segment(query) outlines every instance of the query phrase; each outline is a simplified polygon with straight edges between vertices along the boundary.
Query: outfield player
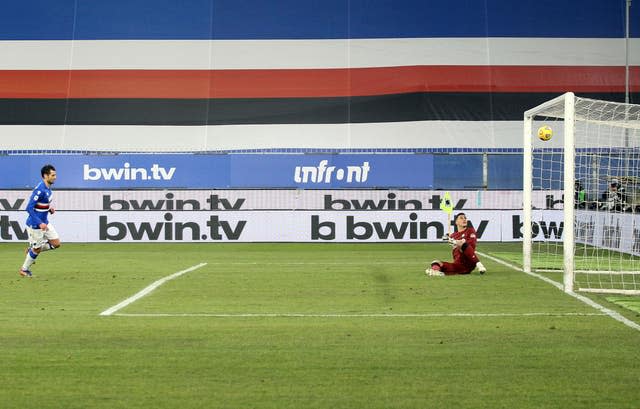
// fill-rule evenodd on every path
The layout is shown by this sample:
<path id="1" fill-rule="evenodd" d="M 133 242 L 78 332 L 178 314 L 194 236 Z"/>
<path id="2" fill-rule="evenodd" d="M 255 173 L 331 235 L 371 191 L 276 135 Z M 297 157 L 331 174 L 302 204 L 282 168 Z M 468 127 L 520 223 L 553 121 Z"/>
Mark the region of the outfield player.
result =
<path id="1" fill-rule="evenodd" d="M 53 250 L 60 247 L 60 239 L 53 225 L 48 220 L 48 215 L 54 213 L 55 209 L 51 206 L 52 196 L 51 187 L 55 181 L 57 176 L 55 168 L 49 164 L 42 167 L 41 172 L 42 180 L 35 188 L 31 194 L 27 206 L 28 217 L 26 221 L 29 240 L 29 246 L 26 251 L 25 261 L 19 271 L 19 274 L 24 277 L 32 277 L 31 267 L 40 253 L 44 251 Z"/>
<path id="2" fill-rule="evenodd" d="M 456 230 L 451 236 L 446 238 L 452 246 L 453 262 L 443 262 L 435 259 L 425 271 L 427 275 L 435 276 L 465 274 L 470 274 L 476 267 L 481 274 L 486 273 L 486 269 L 477 256 L 475 251 L 477 242 L 476 232 L 474 228 L 468 225 L 468 221 L 464 213 L 458 213 L 454 219 Z"/>

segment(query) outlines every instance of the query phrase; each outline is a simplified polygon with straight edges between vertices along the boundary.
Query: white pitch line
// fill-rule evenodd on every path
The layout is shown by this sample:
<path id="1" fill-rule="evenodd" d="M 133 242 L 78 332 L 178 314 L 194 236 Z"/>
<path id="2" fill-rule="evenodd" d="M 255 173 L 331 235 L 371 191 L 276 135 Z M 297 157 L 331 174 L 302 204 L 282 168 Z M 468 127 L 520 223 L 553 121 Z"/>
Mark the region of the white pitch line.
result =
<path id="1" fill-rule="evenodd" d="M 228 318 L 336 318 L 428 318 L 451 317 L 516 317 L 539 316 L 559 317 L 578 316 L 602 316 L 606 314 L 602 313 L 551 313 L 539 312 L 537 313 L 425 313 L 387 314 L 381 313 L 377 314 L 373 313 L 369 314 L 338 314 L 290 313 L 119 313 L 113 315 L 128 317 L 205 317 Z"/>
<path id="2" fill-rule="evenodd" d="M 150 293 L 158 287 L 167 282 L 189 272 L 193 271 L 208 264 L 206 263 L 201 263 L 180 271 L 172 274 L 156 281 L 134 295 L 117 304 L 102 312 L 98 315 L 105 316 L 113 315 L 117 311 L 123 308 L 145 296 Z"/>
<path id="3" fill-rule="evenodd" d="M 605 307 L 589 298 L 574 292 L 565 292 L 567 294 L 598 310 L 616 320 L 633 329 L 640 331 L 640 324 L 628 319 L 617 312 Z M 526 272 L 524 273 L 544 281 L 554 286 L 564 292 L 563 285 L 547 277 L 531 272 Z M 484 253 L 478 252 L 476 253 L 517 271 L 524 272 L 524 269 Z"/>
<path id="4" fill-rule="evenodd" d="M 341 265 L 358 266 L 365 266 L 369 265 L 364 263 L 344 262 L 324 262 L 320 261 L 316 262 L 283 262 L 273 261 L 271 262 L 209 262 L 210 265 L 258 265 L 262 266 L 267 265 L 320 265 L 324 266 L 329 265 L 336 265 L 343 266 Z M 399 260 L 397 261 L 376 261 L 371 263 L 378 265 L 394 265 L 403 264 L 410 265 L 423 264 L 422 262 L 412 261 L 405 261 Z"/>

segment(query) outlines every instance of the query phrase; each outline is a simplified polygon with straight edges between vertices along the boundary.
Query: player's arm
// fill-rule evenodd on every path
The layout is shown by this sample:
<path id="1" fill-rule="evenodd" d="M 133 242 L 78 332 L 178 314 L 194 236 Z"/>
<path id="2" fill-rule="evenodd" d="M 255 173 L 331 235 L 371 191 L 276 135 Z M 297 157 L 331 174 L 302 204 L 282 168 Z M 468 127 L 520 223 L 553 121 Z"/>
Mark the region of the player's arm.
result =
<path id="1" fill-rule="evenodd" d="M 465 237 L 457 239 L 453 237 L 449 238 L 449 243 L 455 248 L 460 248 L 461 251 L 465 251 L 466 248 L 471 246 L 475 252 L 477 240 L 476 233 L 473 228 L 468 228 Z"/>

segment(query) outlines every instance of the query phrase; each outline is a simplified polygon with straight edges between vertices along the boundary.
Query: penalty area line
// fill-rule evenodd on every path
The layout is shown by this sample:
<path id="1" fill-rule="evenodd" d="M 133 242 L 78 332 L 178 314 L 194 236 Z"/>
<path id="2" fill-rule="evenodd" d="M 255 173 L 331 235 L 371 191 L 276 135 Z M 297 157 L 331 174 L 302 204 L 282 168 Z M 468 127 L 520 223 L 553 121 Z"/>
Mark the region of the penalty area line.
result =
<path id="1" fill-rule="evenodd" d="M 178 277 L 207 265 L 207 263 L 202 263 L 195 265 L 162 278 L 154 282 L 137 293 L 130 297 L 115 305 L 100 313 L 99 316 L 109 316 L 152 292 L 154 290 L 163 284 Z"/>
<path id="2" fill-rule="evenodd" d="M 538 312 L 536 313 L 403 313 L 388 314 L 382 313 L 370 313 L 352 314 L 346 313 L 342 314 L 338 313 L 331 314 L 309 313 L 118 313 L 113 315 L 127 317 L 202 317 L 225 318 L 431 318 L 454 317 L 470 317 L 474 318 L 483 317 L 534 317 L 538 316 L 563 317 L 606 315 L 602 313 L 558 313 Z"/>
<path id="3" fill-rule="evenodd" d="M 478 252 L 476 253 L 495 262 L 520 272 L 524 272 L 526 274 L 546 282 L 554 286 L 560 290 L 608 316 L 616 320 L 633 329 L 640 331 L 640 324 L 637 323 L 625 317 L 617 312 L 605 307 L 589 298 L 580 294 L 573 292 L 568 292 L 564 291 L 563 285 L 549 278 L 533 272 L 526 272 L 520 267 L 484 253 Z"/>

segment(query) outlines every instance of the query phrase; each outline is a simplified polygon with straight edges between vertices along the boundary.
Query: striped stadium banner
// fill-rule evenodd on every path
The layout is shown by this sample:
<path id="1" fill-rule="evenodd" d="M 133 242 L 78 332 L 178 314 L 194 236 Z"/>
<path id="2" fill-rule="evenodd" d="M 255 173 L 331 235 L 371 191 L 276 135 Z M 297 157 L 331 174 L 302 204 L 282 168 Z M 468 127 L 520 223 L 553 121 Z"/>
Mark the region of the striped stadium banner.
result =
<path id="1" fill-rule="evenodd" d="M 509 0 L 458 3 L 430 0 L 324 0 L 193 0 L 185 3 L 168 0 L 65 0 L 40 2 L 8 2 L 0 16 L 0 102 L 0 150 L 34 148 L 104 150 L 219 150 L 261 148 L 326 148 L 519 147 L 522 111 L 567 91 L 594 98 L 624 101 L 626 62 L 630 65 L 631 102 L 640 102 L 640 26 L 632 24 L 628 55 L 625 39 L 625 0 L 554 1 L 542 6 L 538 0 L 521 0 L 516 8 L 508 6 Z M 633 7 L 631 21 L 640 22 L 640 8 Z"/>

